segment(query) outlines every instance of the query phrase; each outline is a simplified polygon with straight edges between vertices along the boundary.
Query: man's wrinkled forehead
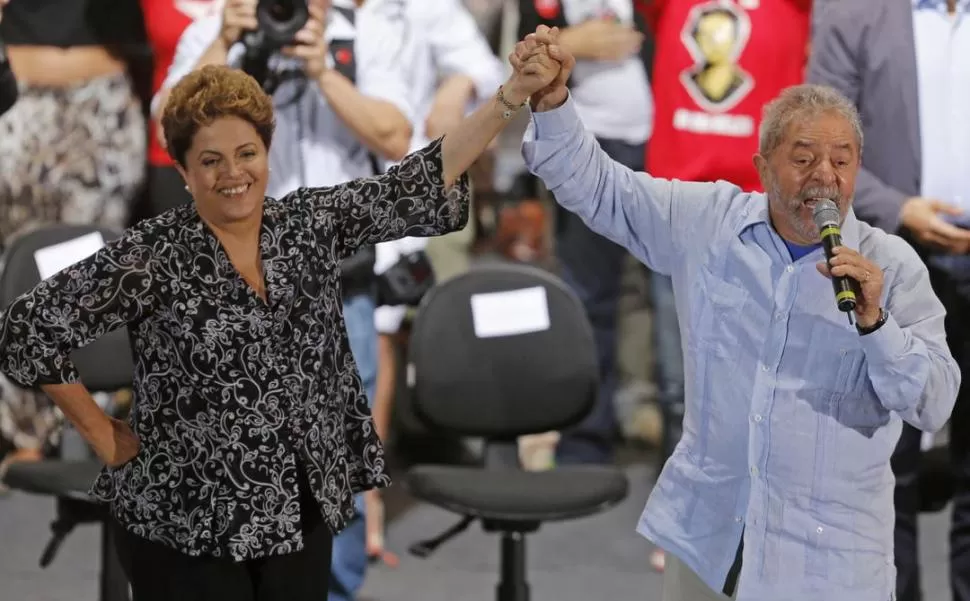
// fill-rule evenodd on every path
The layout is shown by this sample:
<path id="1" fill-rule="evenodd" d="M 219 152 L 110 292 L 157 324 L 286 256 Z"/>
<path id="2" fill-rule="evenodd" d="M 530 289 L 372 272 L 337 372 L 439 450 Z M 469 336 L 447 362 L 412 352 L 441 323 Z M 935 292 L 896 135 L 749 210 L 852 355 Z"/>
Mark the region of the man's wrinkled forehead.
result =
<path id="1" fill-rule="evenodd" d="M 858 141 L 851 123 L 842 116 L 835 112 L 826 112 L 801 120 L 794 120 L 786 126 L 781 146 L 786 147 L 793 151 L 798 150 L 819 151 L 824 149 L 832 152 L 849 153 L 859 153 Z"/>

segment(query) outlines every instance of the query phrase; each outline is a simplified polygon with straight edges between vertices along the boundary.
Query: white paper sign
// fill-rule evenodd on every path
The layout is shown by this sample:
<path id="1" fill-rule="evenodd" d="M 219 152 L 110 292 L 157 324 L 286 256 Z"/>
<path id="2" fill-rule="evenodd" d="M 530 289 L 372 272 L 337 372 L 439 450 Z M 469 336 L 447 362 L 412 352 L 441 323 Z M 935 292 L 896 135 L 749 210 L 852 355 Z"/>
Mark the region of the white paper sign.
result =
<path id="1" fill-rule="evenodd" d="M 77 238 L 37 250 L 34 255 L 41 279 L 46 279 L 66 268 L 98 252 L 104 245 L 103 237 L 98 231 Z"/>
<path id="2" fill-rule="evenodd" d="M 530 288 L 508 291 L 471 295 L 471 306 L 475 335 L 479 338 L 487 338 L 517 335 L 547 330 L 551 327 L 545 288 L 539 286 Z"/>

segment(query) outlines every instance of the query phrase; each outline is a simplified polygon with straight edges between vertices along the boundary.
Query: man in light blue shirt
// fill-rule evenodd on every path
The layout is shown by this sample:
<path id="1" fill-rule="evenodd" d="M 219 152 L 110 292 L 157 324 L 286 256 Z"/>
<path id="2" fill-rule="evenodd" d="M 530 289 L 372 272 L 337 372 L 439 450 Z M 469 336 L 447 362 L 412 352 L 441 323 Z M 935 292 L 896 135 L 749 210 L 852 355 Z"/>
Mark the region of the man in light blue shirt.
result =
<path id="1" fill-rule="evenodd" d="M 734 597 L 746 601 L 888 601 L 894 597 L 893 532 L 893 477 L 889 460 L 904 420 L 925 431 L 937 431 L 949 418 L 961 377 L 945 342 L 943 306 L 933 293 L 924 264 L 903 240 L 858 221 L 850 208 L 862 150 L 861 123 L 853 105 L 833 89 L 821 86 L 792 87 L 766 107 L 756 164 L 768 195 L 745 193 L 731 184 L 670 181 L 631 171 L 609 159 L 583 127 L 565 88 L 557 83 L 532 97 L 533 115 L 522 147 L 527 166 L 547 184 L 559 203 L 579 216 L 594 230 L 623 245 L 651 269 L 672 275 L 684 348 L 686 399 L 683 438 L 662 472 L 640 520 L 638 531 L 670 553 L 663 599 L 689 601 Z M 832 199 L 841 210 L 843 245 L 827 266 L 812 215 L 815 197 Z M 572 59 L 556 44 L 556 33 L 544 31 L 517 46 L 512 63 L 534 52 L 546 52 L 569 68 Z M 854 278 L 859 288 L 854 325 L 837 309 L 829 274 Z"/>

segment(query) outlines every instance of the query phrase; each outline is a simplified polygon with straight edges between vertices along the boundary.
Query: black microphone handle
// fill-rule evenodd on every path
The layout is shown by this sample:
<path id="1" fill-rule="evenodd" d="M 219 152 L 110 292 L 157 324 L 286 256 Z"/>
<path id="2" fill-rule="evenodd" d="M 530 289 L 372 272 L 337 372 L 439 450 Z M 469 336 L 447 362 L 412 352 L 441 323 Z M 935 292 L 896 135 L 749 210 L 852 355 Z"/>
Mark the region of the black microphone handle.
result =
<path id="1" fill-rule="evenodd" d="M 839 310 L 848 313 L 855 309 L 856 305 L 856 298 L 855 287 L 852 279 L 847 276 L 832 276 L 832 281 L 837 303 Z M 827 263 L 834 257 L 833 249 L 842 244 L 841 237 L 838 228 L 831 226 L 826 226 L 822 231 L 822 241 Z"/>

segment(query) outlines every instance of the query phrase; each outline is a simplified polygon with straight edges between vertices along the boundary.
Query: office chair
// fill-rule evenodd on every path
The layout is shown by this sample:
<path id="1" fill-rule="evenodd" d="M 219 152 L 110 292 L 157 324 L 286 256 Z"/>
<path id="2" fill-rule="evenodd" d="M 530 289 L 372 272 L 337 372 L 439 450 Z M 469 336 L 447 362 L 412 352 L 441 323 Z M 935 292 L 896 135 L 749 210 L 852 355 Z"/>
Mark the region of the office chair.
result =
<path id="1" fill-rule="evenodd" d="M 414 497 L 463 516 L 460 522 L 437 537 L 411 546 L 410 552 L 422 558 L 479 519 L 485 531 L 500 535 L 500 578 L 496 594 L 497 601 L 529 601 L 526 561 L 526 536 L 538 530 L 542 523 L 574 519 L 602 512 L 626 498 L 629 486 L 623 471 L 613 467 L 588 466 L 566 467 L 540 472 L 522 471 L 516 442 L 519 436 L 563 429 L 580 422 L 593 408 L 598 384 L 598 369 L 592 332 L 581 303 L 559 278 L 537 268 L 520 264 L 499 264 L 477 267 L 432 289 L 420 305 L 412 327 L 407 380 L 416 412 L 431 428 L 461 436 L 485 438 L 484 465 L 472 467 L 429 465 L 412 467 L 405 482 Z"/>
<path id="2" fill-rule="evenodd" d="M 32 494 L 56 497 L 56 517 L 51 526 L 53 534 L 40 559 L 40 565 L 45 568 L 52 562 L 59 547 L 68 534 L 78 525 L 88 523 L 102 524 L 101 550 L 100 601 L 126 601 L 129 597 L 128 583 L 119 562 L 113 539 L 109 534 L 105 522 L 108 516 L 107 508 L 88 497 L 88 491 L 103 465 L 86 445 L 63 445 L 54 458 L 41 461 L 10 464 L 3 482 L 12 489 Z M 98 231 L 107 242 L 121 234 L 112 230 L 93 226 L 57 225 L 35 230 L 18 238 L 7 248 L 0 280 L 0 307 L 6 307 L 20 295 L 34 287 L 41 279 L 34 253 L 38 250 Z M 122 328 L 106 335 L 89 346 L 74 352 L 71 357 L 87 387 L 93 392 L 114 392 L 132 385 L 133 365 L 127 331 Z M 64 425 L 65 439 L 70 439 L 71 427 Z"/>

